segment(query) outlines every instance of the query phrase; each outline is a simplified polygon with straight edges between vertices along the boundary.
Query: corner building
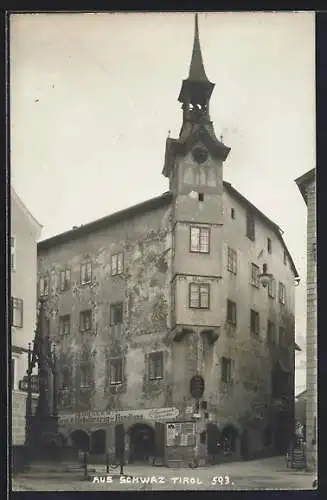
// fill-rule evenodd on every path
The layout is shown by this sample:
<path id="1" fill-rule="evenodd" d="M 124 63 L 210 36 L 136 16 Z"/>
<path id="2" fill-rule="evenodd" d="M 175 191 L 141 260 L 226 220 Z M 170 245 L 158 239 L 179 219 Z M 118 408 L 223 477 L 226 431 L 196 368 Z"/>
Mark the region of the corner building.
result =
<path id="1" fill-rule="evenodd" d="M 60 380 L 60 427 L 64 439 L 101 457 L 105 452 L 114 453 L 116 423 L 123 422 L 126 432 L 126 457 L 127 461 L 146 460 L 155 455 L 165 463 L 189 462 L 195 448 L 200 461 L 209 462 L 283 452 L 289 443 L 293 422 L 294 389 L 294 280 L 297 274 L 292 258 L 283 240 L 281 230 L 227 182 L 223 181 L 223 166 L 230 149 L 217 139 L 209 113 L 209 104 L 214 85 L 207 79 L 202 60 L 196 15 L 193 51 L 188 78 L 183 81 L 178 100 L 182 103 L 183 120 L 179 138 L 167 138 L 163 174 L 169 181 L 169 191 L 156 198 L 43 241 L 38 244 L 39 294 L 47 297 L 49 334 L 58 344 Z M 196 374 L 201 374 L 206 385 L 198 407 L 190 392 L 190 378 Z M 266 288 L 262 286 L 259 277 L 265 264 L 273 277 Z M 197 426 L 192 424 L 194 412 L 198 414 Z"/>

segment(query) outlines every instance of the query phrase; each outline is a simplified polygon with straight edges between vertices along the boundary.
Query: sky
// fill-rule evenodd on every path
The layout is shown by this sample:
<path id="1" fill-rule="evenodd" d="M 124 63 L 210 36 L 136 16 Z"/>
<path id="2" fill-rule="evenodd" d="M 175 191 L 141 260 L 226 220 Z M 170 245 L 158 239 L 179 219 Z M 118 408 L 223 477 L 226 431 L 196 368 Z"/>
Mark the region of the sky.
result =
<path id="1" fill-rule="evenodd" d="M 178 137 L 183 113 L 177 100 L 182 80 L 187 77 L 192 49 L 194 29 L 194 13 L 136 13 L 52 14 L 12 14 L 10 22 L 10 83 L 11 181 L 18 194 L 34 216 L 43 226 L 41 240 L 158 195 L 168 190 L 168 181 L 162 174 L 166 136 Z M 217 135 L 232 149 L 224 167 L 224 178 L 283 229 L 285 239 L 301 278 L 301 284 L 296 289 L 296 340 L 303 352 L 296 354 L 296 394 L 305 388 L 306 274 L 306 206 L 294 180 L 315 166 L 315 53 L 313 12 L 237 13 L 199 13 L 199 32 L 204 65 L 209 79 L 216 84 L 211 100 L 210 111 Z"/>

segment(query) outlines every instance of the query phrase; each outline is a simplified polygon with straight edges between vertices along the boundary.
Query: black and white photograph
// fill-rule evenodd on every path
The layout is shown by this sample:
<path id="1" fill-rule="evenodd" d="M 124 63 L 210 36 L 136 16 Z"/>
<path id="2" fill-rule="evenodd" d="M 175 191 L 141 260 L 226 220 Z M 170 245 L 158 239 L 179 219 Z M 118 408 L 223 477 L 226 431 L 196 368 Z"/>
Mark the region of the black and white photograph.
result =
<path id="1" fill-rule="evenodd" d="M 11 400 L 11 487 L 13 491 L 316 490 L 318 486 L 317 433 L 316 163 L 315 13 L 311 11 L 237 12 L 119 12 L 11 12 L 9 17 L 10 153 L 10 257 L 9 372 Z"/>

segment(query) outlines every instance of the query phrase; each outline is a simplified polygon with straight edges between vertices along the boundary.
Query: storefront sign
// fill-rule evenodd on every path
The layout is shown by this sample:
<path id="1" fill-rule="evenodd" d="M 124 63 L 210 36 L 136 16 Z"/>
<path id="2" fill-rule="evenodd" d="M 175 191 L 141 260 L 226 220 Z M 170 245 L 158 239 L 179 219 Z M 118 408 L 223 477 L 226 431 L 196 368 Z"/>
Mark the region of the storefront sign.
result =
<path id="1" fill-rule="evenodd" d="M 89 424 L 90 423 L 120 423 L 128 419 L 141 420 L 149 420 L 153 421 L 168 420 L 176 418 L 179 414 L 179 409 L 175 408 L 155 408 L 153 409 L 127 410 L 120 411 L 116 410 L 111 411 L 105 410 L 98 410 L 73 414 L 65 414 L 59 415 L 59 425 L 63 425 L 81 423 Z"/>

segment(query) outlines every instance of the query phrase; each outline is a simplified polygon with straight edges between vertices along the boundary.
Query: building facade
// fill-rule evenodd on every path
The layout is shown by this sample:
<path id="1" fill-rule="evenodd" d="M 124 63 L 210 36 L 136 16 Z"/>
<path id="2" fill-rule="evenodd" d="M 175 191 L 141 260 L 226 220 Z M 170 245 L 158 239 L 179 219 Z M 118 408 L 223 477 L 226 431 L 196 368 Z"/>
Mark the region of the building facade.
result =
<path id="1" fill-rule="evenodd" d="M 306 351 L 306 427 L 307 459 L 309 468 L 315 468 L 317 461 L 317 286 L 316 263 L 316 170 L 314 168 L 296 180 L 296 182 L 307 206 L 307 325 L 306 340 L 307 344 Z"/>
<path id="2" fill-rule="evenodd" d="M 223 164 L 230 150 L 216 137 L 209 113 L 209 102 L 214 85 L 207 78 L 203 65 L 196 18 L 194 43 L 189 75 L 183 82 L 179 97 L 183 110 L 183 120 L 179 138 L 167 138 L 163 174 L 169 181 L 169 191 L 156 198 L 38 243 L 38 267 L 39 295 L 47 298 L 48 332 L 58 346 L 60 385 L 60 431 L 67 440 L 94 453 L 114 452 L 115 425 L 123 422 L 127 433 L 126 456 L 129 461 L 159 454 L 165 461 L 188 460 L 193 452 L 205 462 L 217 455 L 232 457 L 261 455 L 284 450 L 290 438 L 294 415 L 294 281 L 297 274 L 292 258 L 283 240 L 281 230 L 227 182 L 223 181 Z M 190 379 L 197 374 L 204 380 L 204 391 L 198 401 L 190 395 Z M 261 274 L 269 275 L 269 284 L 261 286 Z"/>
<path id="3" fill-rule="evenodd" d="M 10 263 L 11 279 L 11 373 L 12 395 L 12 440 L 13 450 L 24 445 L 25 437 L 26 392 L 21 391 L 19 383 L 26 374 L 27 366 L 27 353 L 28 343 L 33 341 L 36 324 L 37 280 L 37 241 L 40 236 L 42 227 L 31 214 L 25 206 L 13 188 L 11 188 L 11 259 Z"/>

